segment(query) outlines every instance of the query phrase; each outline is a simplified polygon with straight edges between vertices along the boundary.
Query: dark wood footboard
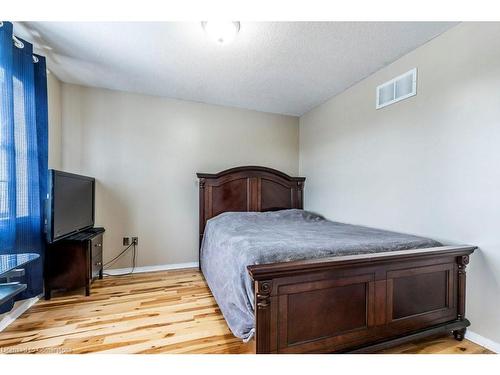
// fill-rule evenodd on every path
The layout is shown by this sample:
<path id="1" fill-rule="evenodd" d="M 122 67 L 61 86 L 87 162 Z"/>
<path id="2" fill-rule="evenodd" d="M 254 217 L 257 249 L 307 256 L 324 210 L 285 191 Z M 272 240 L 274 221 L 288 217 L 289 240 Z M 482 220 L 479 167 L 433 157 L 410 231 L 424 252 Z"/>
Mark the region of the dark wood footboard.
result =
<path id="1" fill-rule="evenodd" d="M 339 352 L 370 352 L 418 338 L 440 332 L 453 332 L 458 340 L 462 339 L 469 322 L 465 317 L 465 268 L 475 247 L 471 246 L 447 246 L 431 248 L 362 255 L 335 257 L 325 259 L 249 266 L 248 270 L 255 283 L 256 353 L 316 353 Z"/>

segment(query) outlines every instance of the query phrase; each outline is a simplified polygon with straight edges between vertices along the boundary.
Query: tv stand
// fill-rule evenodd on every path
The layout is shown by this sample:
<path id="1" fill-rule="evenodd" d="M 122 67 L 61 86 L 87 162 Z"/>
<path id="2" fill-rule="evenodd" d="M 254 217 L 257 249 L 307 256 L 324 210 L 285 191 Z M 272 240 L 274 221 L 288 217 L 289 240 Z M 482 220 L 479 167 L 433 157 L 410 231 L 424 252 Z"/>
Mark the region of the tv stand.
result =
<path id="1" fill-rule="evenodd" d="M 45 268 L 44 272 L 45 284 L 45 299 L 49 300 L 54 289 L 63 289 L 68 290 L 85 287 L 85 296 L 90 296 L 91 282 L 97 278 L 102 279 L 103 275 L 103 238 L 104 228 L 100 228 L 96 227 L 77 233 L 48 245 L 45 258 Z"/>

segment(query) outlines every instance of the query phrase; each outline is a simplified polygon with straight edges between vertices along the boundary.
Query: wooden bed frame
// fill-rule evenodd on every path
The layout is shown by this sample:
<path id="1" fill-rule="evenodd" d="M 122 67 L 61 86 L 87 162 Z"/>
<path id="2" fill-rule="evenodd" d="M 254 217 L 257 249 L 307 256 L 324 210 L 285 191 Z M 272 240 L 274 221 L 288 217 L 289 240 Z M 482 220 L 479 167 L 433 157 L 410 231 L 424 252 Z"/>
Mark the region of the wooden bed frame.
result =
<path id="1" fill-rule="evenodd" d="M 475 246 L 445 246 L 439 247 L 361 255 L 332 257 L 319 259 L 247 266 L 255 285 L 256 353 L 314 353 L 337 352 L 371 352 L 426 336 L 444 332 L 452 332 L 457 340 L 462 340 L 470 322 L 465 318 L 466 268 Z M 279 171 L 263 167 L 248 166 L 230 169 L 216 174 L 198 173 L 200 193 L 200 242 L 207 220 L 225 211 L 264 211 L 294 208 L 303 208 L 303 189 L 305 178 L 289 176 Z"/>

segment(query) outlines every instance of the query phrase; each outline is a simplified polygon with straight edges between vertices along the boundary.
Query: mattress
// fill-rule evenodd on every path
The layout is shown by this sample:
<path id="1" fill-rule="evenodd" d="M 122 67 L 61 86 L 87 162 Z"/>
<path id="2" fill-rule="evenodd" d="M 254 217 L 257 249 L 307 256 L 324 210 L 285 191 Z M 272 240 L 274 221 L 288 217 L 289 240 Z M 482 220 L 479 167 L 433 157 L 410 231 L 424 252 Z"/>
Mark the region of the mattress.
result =
<path id="1" fill-rule="evenodd" d="M 367 227 L 330 221 L 319 215 L 303 210 L 292 209 L 273 212 L 226 212 L 207 221 L 201 249 L 201 267 L 206 280 L 232 333 L 243 340 L 249 340 L 254 332 L 254 296 L 253 283 L 247 271 L 248 265 L 293 261 L 338 256 L 414 249 L 441 246 L 439 242 L 426 238 Z"/>

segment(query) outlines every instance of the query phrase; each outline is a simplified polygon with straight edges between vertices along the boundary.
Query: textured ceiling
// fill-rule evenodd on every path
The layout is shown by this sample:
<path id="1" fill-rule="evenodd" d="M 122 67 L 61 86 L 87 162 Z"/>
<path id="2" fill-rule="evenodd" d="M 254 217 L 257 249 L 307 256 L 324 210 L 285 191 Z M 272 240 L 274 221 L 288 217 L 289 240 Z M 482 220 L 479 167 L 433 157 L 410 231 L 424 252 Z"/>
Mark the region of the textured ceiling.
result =
<path id="1" fill-rule="evenodd" d="M 301 115 L 374 72 L 455 25 L 447 22 L 241 22 L 241 30 L 233 44 L 220 46 L 207 41 L 199 22 L 118 23 L 114 22 L 85 23 L 81 22 L 26 22 L 14 25 L 17 30 L 41 46 L 42 53 L 49 57 L 49 67 L 61 80 L 71 83 L 250 109 L 261 111 L 297 115 Z"/>

